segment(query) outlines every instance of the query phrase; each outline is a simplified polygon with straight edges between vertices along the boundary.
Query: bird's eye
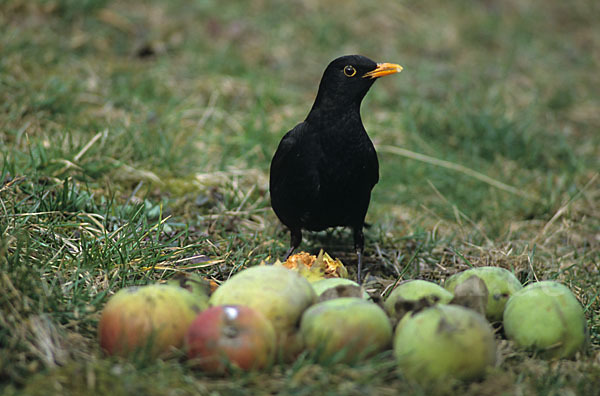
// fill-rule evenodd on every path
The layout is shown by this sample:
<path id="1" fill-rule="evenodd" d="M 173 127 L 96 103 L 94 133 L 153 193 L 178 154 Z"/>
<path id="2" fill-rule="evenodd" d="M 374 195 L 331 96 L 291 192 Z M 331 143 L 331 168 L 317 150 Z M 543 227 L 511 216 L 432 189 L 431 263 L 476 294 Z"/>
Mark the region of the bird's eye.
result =
<path id="1" fill-rule="evenodd" d="M 347 66 L 345 66 L 343 71 L 346 76 L 348 77 L 352 77 L 356 74 L 356 70 L 353 66 L 349 65 Z"/>

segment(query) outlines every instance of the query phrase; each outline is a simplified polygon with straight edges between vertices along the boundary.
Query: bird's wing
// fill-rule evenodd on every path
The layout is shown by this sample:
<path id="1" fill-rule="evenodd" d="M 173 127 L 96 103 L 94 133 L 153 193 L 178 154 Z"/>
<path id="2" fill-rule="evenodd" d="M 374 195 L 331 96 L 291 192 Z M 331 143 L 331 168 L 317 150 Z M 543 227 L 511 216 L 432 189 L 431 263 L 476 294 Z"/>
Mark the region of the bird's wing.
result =
<path id="1" fill-rule="evenodd" d="M 305 185 L 310 185 L 316 194 L 319 188 L 319 177 L 316 165 L 311 159 L 316 157 L 316 153 L 311 153 L 310 150 L 316 150 L 319 148 L 311 140 L 311 136 L 305 133 L 306 127 L 306 123 L 300 123 L 295 127 L 284 135 L 275 153 L 271 163 L 270 174 L 270 182 L 272 186 L 276 186 L 286 184 L 296 183 L 300 186 Z"/>
<path id="2" fill-rule="evenodd" d="M 368 167 L 371 171 L 371 188 L 372 188 L 378 183 L 379 179 L 379 164 L 377 154 L 375 149 L 372 143 L 371 142 L 371 147 L 372 153 L 369 158 L 370 158 L 370 164 Z"/>
<path id="3" fill-rule="evenodd" d="M 270 170 L 270 188 L 272 205 L 278 215 L 286 217 L 293 216 L 300 219 L 305 217 L 311 206 L 318 196 L 321 187 L 319 173 L 314 159 L 316 155 L 312 151 L 320 149 L 312 142 L 313 136 L 306 132 L 306 123 L 300 123 L 283 137 L 272 159 Z"/>
<path id="4" fill-rule="evenodd" d="M 281 140 L 271 162 L 270 171 L 270 181 L 271 187 L 273 184 L 278 185 L 282 177 L 285 177 L 286 172 L 289 167 L 288 163 L 290 163 L 298 150 L 300 143 L 300 133 L 301 123 L 293 129 L 287 132 Z"/>

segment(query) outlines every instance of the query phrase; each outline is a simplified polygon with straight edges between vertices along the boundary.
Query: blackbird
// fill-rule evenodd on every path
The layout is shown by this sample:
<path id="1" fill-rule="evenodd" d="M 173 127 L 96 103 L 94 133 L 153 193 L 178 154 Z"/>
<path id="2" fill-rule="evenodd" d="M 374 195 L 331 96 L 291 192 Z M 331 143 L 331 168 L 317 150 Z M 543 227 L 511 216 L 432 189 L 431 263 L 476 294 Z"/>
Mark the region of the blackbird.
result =
<path id="1" fill-rule="evenodd" d="M 286 260 L 300 244 L 302 239 L 302 230 L 318 231 L 337 226 L 347 226 L 353 230 L 354 245 L 358 258 L 357 279 L 360 284 L 364 241 L 363 228 L 372 190 L 379 178 L 379 165 L 375 149 L 361 121 L 360 105 L 364 97 L 377 78 L 402 71 L 401 65 L 389 63 L 377 63 L 366 57 L 358 55 L 341 56 L 332 61 L 324 71 L 315 101 L 306 119 L 284 135 L 273 157 L 270 168 L 270 194 L 272 208 L 282 223 L 291 231 L 291 247 L 286 254 Z"/>

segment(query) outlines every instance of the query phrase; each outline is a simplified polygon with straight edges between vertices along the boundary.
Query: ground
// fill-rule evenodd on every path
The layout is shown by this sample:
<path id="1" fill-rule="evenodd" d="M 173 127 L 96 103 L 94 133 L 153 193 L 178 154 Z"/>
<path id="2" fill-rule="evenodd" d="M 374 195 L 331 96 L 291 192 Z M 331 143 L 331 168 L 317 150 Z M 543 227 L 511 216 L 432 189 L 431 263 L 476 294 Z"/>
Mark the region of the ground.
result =
<path id="1" fill-rule="evenodd" d="M 502 1 L 272 1 L 222 2 L 212 1 L 6 0 L 0 6 L 0 231 L 0 392 L 7 395 L 250 394 L 455 394 L 478 395 L 517 394 L 599 394 L 600 384 L 600 64 L 600 3 L 586 0 Z M 370 293 L 380 294 L 397 279 L 426 279 L 441 283 L 447 276 L 471 266 L 492 265 L 511 269 L 523 283 L 552 278 L 569 285 L 584 307 L 590 334 L 589 351 L 573 360 L 547 361 L 517 350 L 499 334 L 500 361 L 481 381 L 420 386 L 405 381 L 389 352 L 352 367 L 315 365 L 308 355 L 268 372 L 219 378 L 205 376 L 179 359 L 147 362 L 108 358 L 100 352 L 96 334 L 100 312 L 109 297 L 124 286 L 159 282 L 179 272 L 198 273 L 219 283 L 243 268 L 281 257 L 287 249 L 288 235 L 269 207 L 267 167 L 281 137 L 309 112 L 323 68 L 335 57 L 352 52 L 404 66 L 404 72 L 377 82 L 362 105 L 362 118 L 379 152 L 382 179 L 375 189 L 367 218 L 366 257 Z M 354 278 L 355 258 L 347 229 L 307 235 L 301 249 L 315 253 L 321 248 L 342 259 Z"/>

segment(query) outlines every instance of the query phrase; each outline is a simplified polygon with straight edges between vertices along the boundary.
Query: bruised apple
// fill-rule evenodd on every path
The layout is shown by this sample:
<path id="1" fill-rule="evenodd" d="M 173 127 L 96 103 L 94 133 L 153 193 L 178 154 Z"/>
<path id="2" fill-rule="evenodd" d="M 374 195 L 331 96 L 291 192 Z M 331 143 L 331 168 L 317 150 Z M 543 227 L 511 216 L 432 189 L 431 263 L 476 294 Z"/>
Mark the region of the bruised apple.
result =
<path id="1" fill-rule="evenodd" d="M 212 373 L 222 373 L 226 371 L 229 365 L 242 370 L 257 370 L 267 367 L 273 363 L 276 348 L 275 339 L 275 332 L 270 321 L 259 312 L 249 307 L 243 306 L 228 305 L 211 307 L 200 313 L 194 320 L 190 326 L 185 337 L 185 341 L 188 357 L 194 360 L 205 371 Z"/>
<path id="2" fill-rule="evenodd" d="M 181 287 L 170 285 L 150 285 L 138 287 L 136 286 L 123 289 L 113 295 L 103 309 L 99 325 L 99 338 L 101 347 L 107 354 L 124 356 L 134 352 L 142 352 L 150 356 L 160 356 L 175 348 L 181 347 L 187 329 L 198 313 L 207 307 L 207 296 L 200 294 L 195 294 Z"/>
<path id="3" fill-rule="evenodd" d="M 420 311 L 407 314 L 397 325 L 394 337 L 394 353 L 399 366 L 406 378 L 422 383 L 453 378 L 463 380 L 475 379 L 482 376 L 487 368 L 495 363 L 496 353 L 495 337 L 492 328 L 483 315 L 464 307 L 456 305 L 438 305 Z"/>
<path id="4" fill-rule="evenodd" d="M 390 322 L 384 311 L 375 303 L 356 297 L 345 297 L 324 301 L 314 305 L 305 311 L 301 319 L 300 330 L 306 348 L 314 353 L 317 360 L 321 362 L 353 362 L 385 350 L 391 343 L 393 330 Z"/>
<path id="5" fill-rule="evenodd" d="M 501 321 L 505 305 L 510 296 L 523 288 L 519 280 L 509 271 L 500 267 L 483 266 L 485 267 L 477 267 L 466 270 L 456 274 L 447 279 L 444 285 L 445 288 L 456 295 L 456 288 L 460 289 L 462 284 L 466 282 L 473 284 L 471 277 L 475 276 L 481 279 L 485 285 L 486 290 L 483 294 L 487 292 L 487 296 L 484 296 L 484 304 L 485 316 L 491 321 Z"/>
<path id="6" fill-rule="evenodd" d="M 311 283 L 311 284 L 317 295 L 321 300 L 326 299 L 331 299 L 331 295 L 342 296 L 344 297 L 349 296 L 361 297 L 365 299 L 369 299 L 369 294 L 357 283 L 349 279 L 343 278 L 326 278 L 319 280 Z"/>
<path id="7" fill-rule="evenodd" d="M 284 360 L 292 360 L 302 349 L 302 342 L 297 336 L 297 331 L 296 327 L 304 310 L 315 302 L 317 297 L 310 283 L 299 273 L 280 266 L 254 266 L 238 272 L 220 286 L 212 295 L 209 301 L 210 306 L 229 305 L 243 305 L 248 306 L 260 312 L 271 321 L 275 331 L 278 353 Z"/>
<path id="8" fill-rule="evenodd" d="M 384 308 L 389 316 L 393 319 L 399 320 L 408 312 L 439 303 L 442 304 L 447 304 L 453 299 L 453 294 L 435 283 L 423 280 L 410 280 L 401 283 L 393 290 L 384 302 Z"/>

